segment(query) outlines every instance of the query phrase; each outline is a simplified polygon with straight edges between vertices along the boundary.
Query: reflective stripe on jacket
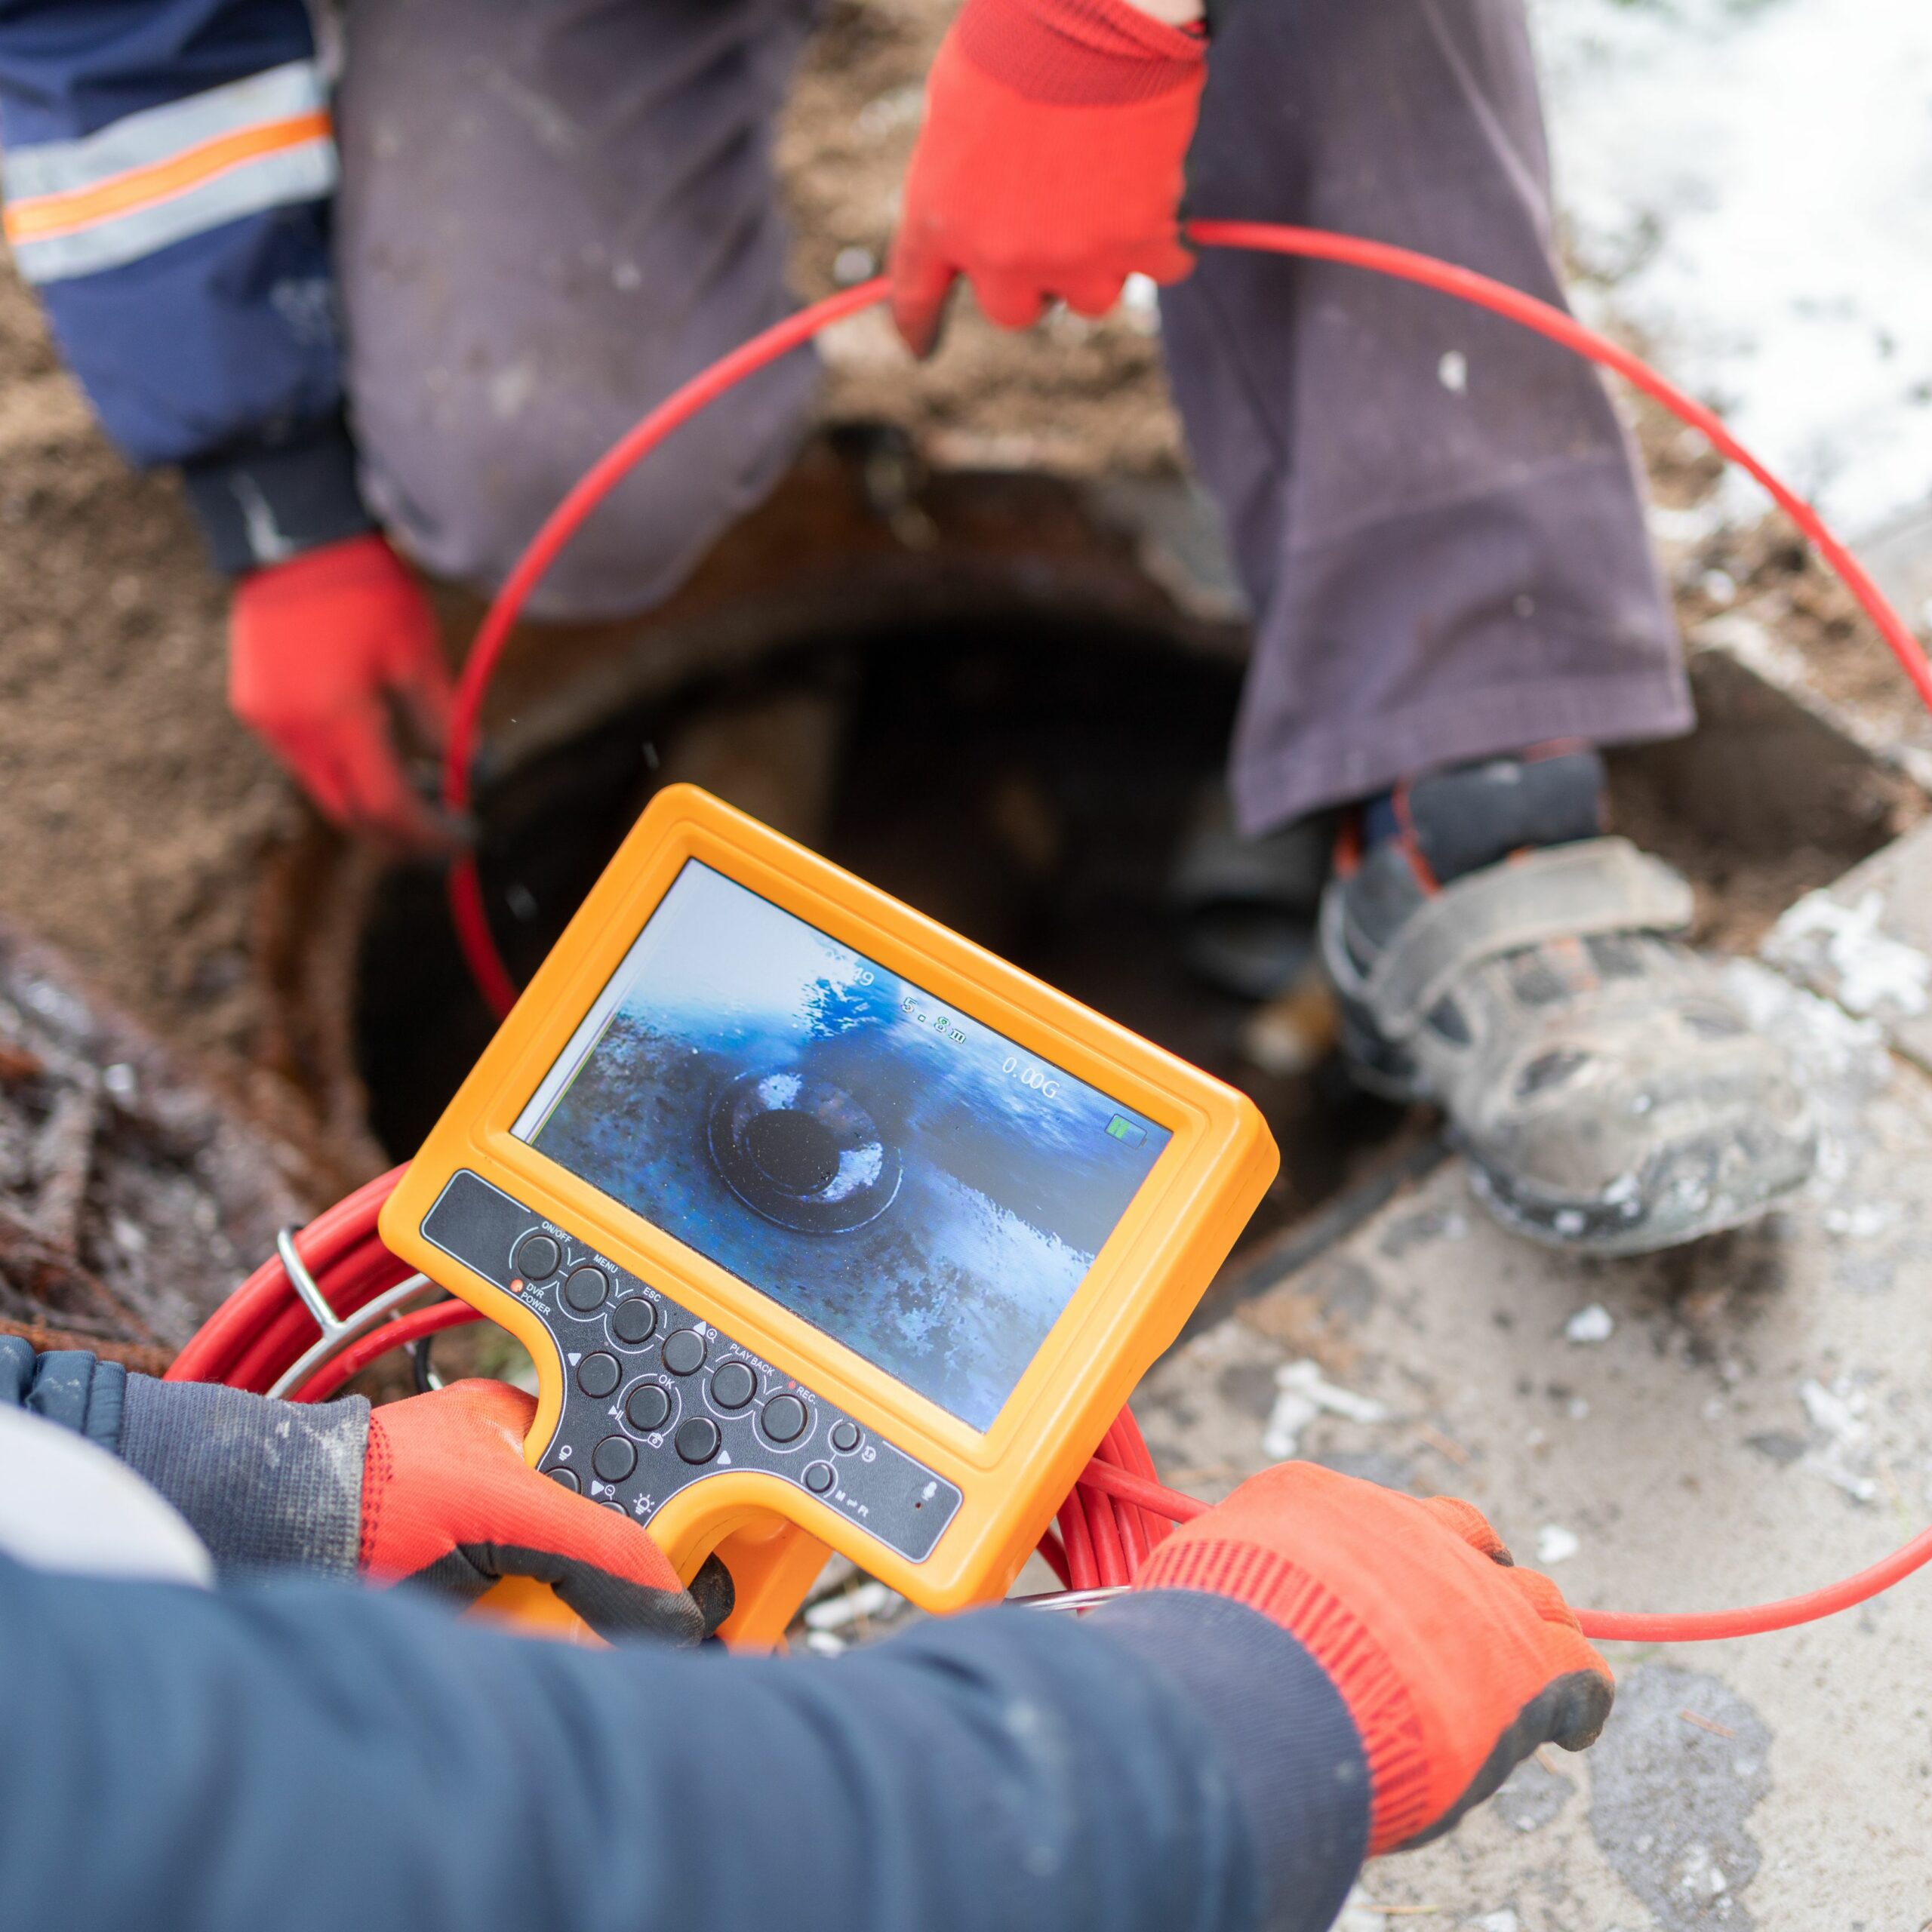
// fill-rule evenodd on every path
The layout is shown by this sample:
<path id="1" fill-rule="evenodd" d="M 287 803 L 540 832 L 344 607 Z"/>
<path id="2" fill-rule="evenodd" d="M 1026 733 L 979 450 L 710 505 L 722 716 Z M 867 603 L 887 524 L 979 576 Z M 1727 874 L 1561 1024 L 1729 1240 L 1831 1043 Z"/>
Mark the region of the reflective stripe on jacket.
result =
<path id="1" fill-rule="evenodd" d="M 136 462 L 189 462 L 252 440 L 300 438 L 306 426 L 333 423 L 341 406 L 340 358 L 328 244 L 328 206 L 337 170 L 323 78 L 303 0 L 0 0 L 0 178 L 5 234 L 17 269 L 38 290 L 62 351 L 112 438 Z"/>

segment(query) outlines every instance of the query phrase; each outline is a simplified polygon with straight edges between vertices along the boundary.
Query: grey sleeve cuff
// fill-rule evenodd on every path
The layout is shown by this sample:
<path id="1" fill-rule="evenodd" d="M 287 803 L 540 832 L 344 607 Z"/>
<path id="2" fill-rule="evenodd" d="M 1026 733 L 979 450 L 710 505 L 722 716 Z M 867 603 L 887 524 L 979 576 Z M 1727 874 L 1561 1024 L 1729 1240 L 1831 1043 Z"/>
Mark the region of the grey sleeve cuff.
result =
<path id="1" fill-rule="evenodd" d="M 1371 1815 L 1371 1789 L 1364 1747 L 1344 1701 L 1327 1675 L 1294 1637 L 1247 1606 L 1200 1592 L 1157 1589 L 1121 1598 L 1088 1616 L 1088 1627 L 1131 1651 L 1176 1683 L 1211 1733 L 1244 1807 L 1262 1876 L 1268 1932 L 1322 1932 L 1337 1915 L 1365 1857 Z"/>
<path id="2" fill-rule="evenodd" d="M 208 540 L 216 568 L 232 576 L 281 562 L 306 552 L 364 534 L 376 526 L 360 495 L 355 448 L 343 422 L 338 417 L 305 426 L 284 440 L 263 441 L 195 459 L 182 467 L 189 501 Z"/>
<path id="3" fill-rule="evenodd" d="M 127 1377 L 118 1446 L 122 1458 L 173 1503 L 206 1543 L 221 1573 L 289 1568 L 346 1577 L 355 1572 L 358 1553 L 370 1404 L 360 1396 L 314 1405 L 277 1401 L 216 1385 L 165 1383 L 134 1374 Z"/>

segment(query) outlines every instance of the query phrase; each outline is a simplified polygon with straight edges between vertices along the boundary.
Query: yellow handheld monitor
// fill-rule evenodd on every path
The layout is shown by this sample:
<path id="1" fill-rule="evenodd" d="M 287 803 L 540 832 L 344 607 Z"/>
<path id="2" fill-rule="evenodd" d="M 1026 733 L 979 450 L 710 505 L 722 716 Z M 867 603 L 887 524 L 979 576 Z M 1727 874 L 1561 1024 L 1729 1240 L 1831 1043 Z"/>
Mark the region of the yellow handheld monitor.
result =
<path id="1" fill-rule="evenodd" d="M 831 1546 L 932 1612 L 1001 1596 L 1131 1391 L 1180 1328 L 1274 1175 L 1278 1155 L 1248 1100 L 703 792 L 681 785 L 654 798 L 423 1146 L 381 1216 L 387 1245 L 522 1339 L 537 1363 L 541 1392 L 528 1452 L 556 1480 L 646 1524 L 687 1580 L 715 1552 L 732 1571 L 738 1601 L 726 1635 L 755 1644 L 780 1635 Z"/>

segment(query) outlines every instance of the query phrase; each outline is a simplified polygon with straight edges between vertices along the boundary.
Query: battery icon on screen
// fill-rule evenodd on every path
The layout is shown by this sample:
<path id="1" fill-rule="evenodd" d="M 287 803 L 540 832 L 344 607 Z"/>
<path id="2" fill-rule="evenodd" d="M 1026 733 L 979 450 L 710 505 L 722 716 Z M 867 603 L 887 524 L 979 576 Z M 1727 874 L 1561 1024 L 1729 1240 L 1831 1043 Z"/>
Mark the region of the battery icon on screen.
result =
<path id="1" fill-rule="evenodd" d="M 1106 1131 L 1109 1136 L 1130 1146 L 1140 1146 L 1146 1142 L 1146 1131 L 1143 1127 L 1118 1114 L 1110 1120 Z"/>

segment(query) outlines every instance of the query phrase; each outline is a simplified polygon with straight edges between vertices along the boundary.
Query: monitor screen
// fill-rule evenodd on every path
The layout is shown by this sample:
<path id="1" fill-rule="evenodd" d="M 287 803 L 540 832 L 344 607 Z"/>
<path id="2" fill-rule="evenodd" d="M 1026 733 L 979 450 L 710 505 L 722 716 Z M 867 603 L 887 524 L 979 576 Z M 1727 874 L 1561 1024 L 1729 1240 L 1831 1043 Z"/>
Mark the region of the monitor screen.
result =
<path id="1" fill-rule="evenodd" d="M 512 1128 L 515 1136 L 980 1432 L 990 1426 L 1171 1138 L 1169 1131 L 701 863 L 688 861 Z"/>

